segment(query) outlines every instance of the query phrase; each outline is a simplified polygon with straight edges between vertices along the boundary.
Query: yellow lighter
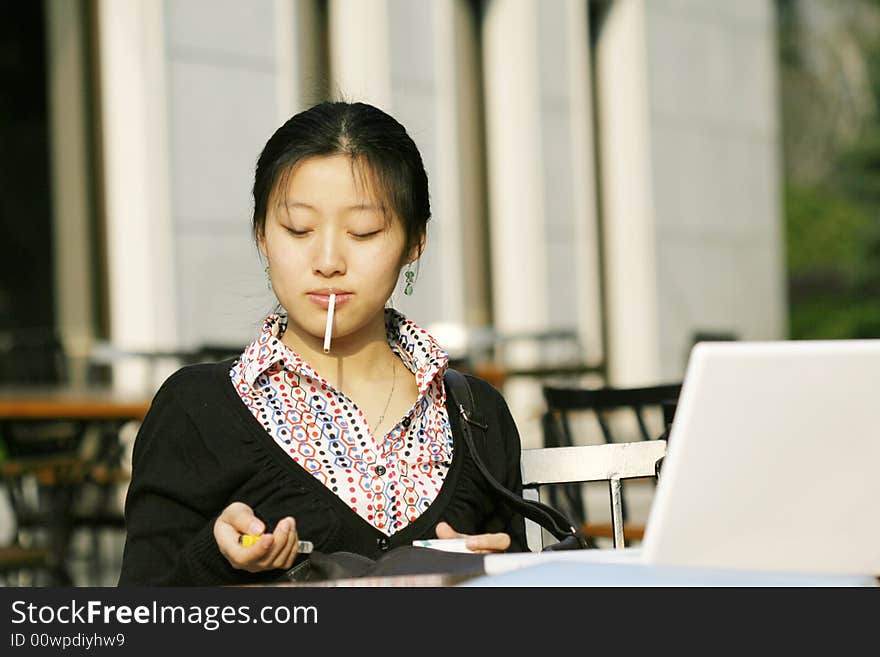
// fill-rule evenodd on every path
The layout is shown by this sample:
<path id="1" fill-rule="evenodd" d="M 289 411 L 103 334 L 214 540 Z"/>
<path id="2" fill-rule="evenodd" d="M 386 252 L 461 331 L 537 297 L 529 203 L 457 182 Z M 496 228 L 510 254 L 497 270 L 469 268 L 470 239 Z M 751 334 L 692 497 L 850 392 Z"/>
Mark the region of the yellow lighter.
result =
<path id="1" fill-rule="evenodd" d="M 239 543 L 244 547 L 249 547 L 255 544 L 259 540 L 262 535 L 244 534 L 239 537 Z M 311 553 L 313 549 L 313 545 L 311 541 L 299 540 L 297 546 L 297 552 L 301 554 L 306 554 Z"/>

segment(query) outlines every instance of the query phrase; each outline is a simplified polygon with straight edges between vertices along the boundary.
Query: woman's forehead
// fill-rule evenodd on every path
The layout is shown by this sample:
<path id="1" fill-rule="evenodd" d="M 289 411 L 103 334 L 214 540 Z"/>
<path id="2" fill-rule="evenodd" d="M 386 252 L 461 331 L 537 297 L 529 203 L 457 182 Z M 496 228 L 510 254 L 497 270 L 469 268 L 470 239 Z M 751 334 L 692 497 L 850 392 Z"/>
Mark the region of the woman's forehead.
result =
<path id="1" fill-rule="evenodd" d="M 325 198 L 360 206 L 380 209 L 386 204 L 374 174 L 369 164 L 362 159 L 340 154 L 327 156 L 315 156 L 307 158 L 293 166 L 279 182 L 279 190 L 285 204 L 304 202 L 309 198 Z"/>

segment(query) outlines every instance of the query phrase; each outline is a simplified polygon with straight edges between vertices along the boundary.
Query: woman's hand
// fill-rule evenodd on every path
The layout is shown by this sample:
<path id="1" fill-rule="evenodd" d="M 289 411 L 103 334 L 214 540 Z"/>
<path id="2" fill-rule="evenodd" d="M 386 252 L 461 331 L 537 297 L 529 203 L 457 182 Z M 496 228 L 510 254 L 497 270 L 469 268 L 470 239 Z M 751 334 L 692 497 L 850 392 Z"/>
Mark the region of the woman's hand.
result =
<path id="1" fill-rule="evenodd" d="M 466 538 L 465 546 L 469 549 L 478 553 L 504 552 L 510 547 L 511 541 L 510 536 L 505 533 L 500 533 L 473 535 L 469 535 L 458 533 L 447 522 L 441 522 L 436 527 L 436 534 L 438 539 L 443 539 Z"/>
<path id="2" fill-rule="evenodd" d="M 297 554 L 297 543 L 298 539 L 294 518 L 287 517 L 279 521 L 272 533 L 263 533 L 257 542 L 248 547 L 241 545 L 240 539 L 243 534 L 259 535 L 265 531 L 264 523 L 257 518 L 249 506 L 240 502 L 235 502 L 226 507 L 215 522 L 213 532 L 219 550 L 234 568 L 254 572 L 276 569 L 290 569 Z"/>

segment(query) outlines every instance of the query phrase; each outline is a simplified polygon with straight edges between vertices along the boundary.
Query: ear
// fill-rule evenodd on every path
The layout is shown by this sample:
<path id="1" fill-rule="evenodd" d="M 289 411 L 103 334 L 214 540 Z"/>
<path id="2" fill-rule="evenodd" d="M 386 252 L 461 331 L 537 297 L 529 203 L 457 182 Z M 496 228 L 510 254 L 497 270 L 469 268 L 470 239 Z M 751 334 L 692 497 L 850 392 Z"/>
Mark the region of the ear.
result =
<path id="1" fill-rule="evenodd" d="M 405 263 L 407 266 L 418 259 L 423 254 L 426 244 L 426 236 L 423 232 L 418 242 L 418 243 L 413 246 L 406 258 Z"/>
<path id="2" fill-rule="evenodd" d="M 260 232 L 257 238 L 258 247 L 262 255 L 268 260 L 268 256 L 267 251 L 265 240 L 265 234 L 264 230 Z"/>

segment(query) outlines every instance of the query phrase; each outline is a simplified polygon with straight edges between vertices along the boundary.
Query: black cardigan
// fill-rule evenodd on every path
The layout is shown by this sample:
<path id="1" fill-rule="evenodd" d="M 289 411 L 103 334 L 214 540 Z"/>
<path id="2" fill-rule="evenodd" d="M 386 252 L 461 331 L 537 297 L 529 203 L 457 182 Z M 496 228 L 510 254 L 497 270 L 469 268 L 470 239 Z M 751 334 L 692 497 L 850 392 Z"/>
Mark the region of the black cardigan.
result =
<path id="1" fill-rule="evenodd" d="M 418 519 L 390 537 L 377 530 L 292 459 L 265 430 L 240 399 L 228 375 L 234 360 L 188 366 L 173 374 L 158 391 L 134 444 L 132 478 L 125 503 L 126 539 L 119 585 L 198 585 L 256 583 L 275 580 L 283 573 L 277 569 L 254 574 L 233 568 L 220 552 L 213 536 L 213 523 L 224 508 L 236 500 L 251 506 L 270 532 L 278 521 L 289 514 L 295 518 L 300 539 L 311 540 L 320 552 L 350 551 L 377 558 L 390 548 L 410 544 L 413 540 L 435 538 L 435 525 L 444 520 L 461 533 L 507 532 L 511 537 L 511 551 L 526 551 L 524 521 L 493 494 L 468 453 L 462 437 L 458 411 L 446 402 L 453 435 L 453 461 L 437 498 Z M 495 478 L 519 494 L 521 490 L 519 435 L 506 403 L 498 391 L 486 382 L 468 375 L 477 410 L 489 425 L 486 450 L 480 453 Z"/>

